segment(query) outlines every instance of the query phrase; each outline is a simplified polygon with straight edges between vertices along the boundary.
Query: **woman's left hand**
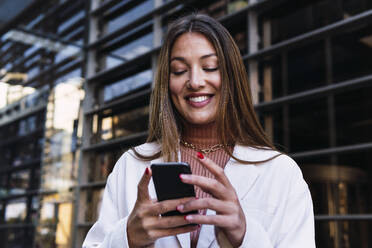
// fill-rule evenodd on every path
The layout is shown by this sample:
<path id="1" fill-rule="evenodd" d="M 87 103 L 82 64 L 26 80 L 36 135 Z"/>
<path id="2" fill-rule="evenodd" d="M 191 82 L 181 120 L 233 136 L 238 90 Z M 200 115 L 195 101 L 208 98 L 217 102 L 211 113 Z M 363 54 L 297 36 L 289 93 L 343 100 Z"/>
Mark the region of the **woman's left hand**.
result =
<path id="1" fill-rule="evenodd" d="M 235 190 L 226 176 L 223 169 L 208 158 L 198 155 L 198 161 L 214 175 L 216 179 L 195 175 L 182 174 L 181 178 L 184 183 L 196 185 L 206 192 L 212 195 L 214 198 L 203 198 L 191 201 L 177 207 L 177 210 L 181 212 L 187 212 L 193 210 L 210 209 L 215 211 L 217 215 L 188 215 L 184 218 L 191 223 L 202 224 L 208 224 L 213 225 L 221 229 L 226 235 L 233 247 L 237 247 L 241 245 L 245 234 L 246 228 L 245 216 L 240 204 Z"/>

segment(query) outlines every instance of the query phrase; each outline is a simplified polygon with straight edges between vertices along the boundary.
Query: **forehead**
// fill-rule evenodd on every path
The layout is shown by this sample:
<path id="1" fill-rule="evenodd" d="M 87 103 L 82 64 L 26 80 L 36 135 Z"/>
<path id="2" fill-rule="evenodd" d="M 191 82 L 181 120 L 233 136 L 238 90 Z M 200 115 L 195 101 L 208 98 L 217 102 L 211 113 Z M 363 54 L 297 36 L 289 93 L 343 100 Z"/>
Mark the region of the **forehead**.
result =
<path id="1" fill-rule="evenodd" d="M 200 33 L 194 32 L 189 32 L 181 35 L 176 39 L 171 50 L 171 57 L 175 56 L 190 55 L 199 55 L 197 54 L 203 55 L 203 53 L 216 53 L 216 51 L 213 45 L 209 40 L 207 37 Z"/>

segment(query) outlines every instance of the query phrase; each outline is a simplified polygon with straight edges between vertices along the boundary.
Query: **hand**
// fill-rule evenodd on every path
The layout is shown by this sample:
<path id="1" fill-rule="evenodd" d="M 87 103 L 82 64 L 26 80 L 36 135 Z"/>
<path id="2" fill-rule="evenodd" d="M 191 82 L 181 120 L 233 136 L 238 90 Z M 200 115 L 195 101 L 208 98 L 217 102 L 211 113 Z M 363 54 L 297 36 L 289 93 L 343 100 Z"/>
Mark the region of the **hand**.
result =
<path id="1" fill-rule="evenodd" d="M 138 185 L 138 191 L 137 200 L 133 209 L 128 219 L 127 228 L 128 243 L 130 247 L 151 247 L 158 238 L 175 235 L 182 233 L 190 232 L 195 230 L 199 227 L 197 226 L 186 225 L 190 223 L 185 220 L 184 216 L 176 216 L 162 217 L 159 215 L 170 211 L 175 210 L 178 205 L 187 203 L 189 201 L 194 198 L 185 198 L 173 200 L 170 200 L 159 202 L 151 200 L 148 191 L 148 185 L 152 174 L 150 169 L 147 168 Z"/>
<path id="2" fill-rule="evenodd" d="M 187 202 L 178 206 L 177 210 L 181 212 L 187 212 L 192 210 L 209 209 L 216 211 L 216 215 L 188 215 L 185 217 L 190 223 L 203 224 L 211 224 L 221 229 L 234 247 L 238 247 L 242 243 L 246 229 L 245 215 L 240 205 L 238 197 L 233 187 L 226 176 L 222 168 L 215 164 L 212 160 L 200 156 L 197 160 L 214 175 L 216 179 L 208 178 L 202 176 L 182 174 L 181 178 L 184 183 L 192 184 L 200 187 L 204 191 L 212 195 L 215 198 L 204 198 Z"/>

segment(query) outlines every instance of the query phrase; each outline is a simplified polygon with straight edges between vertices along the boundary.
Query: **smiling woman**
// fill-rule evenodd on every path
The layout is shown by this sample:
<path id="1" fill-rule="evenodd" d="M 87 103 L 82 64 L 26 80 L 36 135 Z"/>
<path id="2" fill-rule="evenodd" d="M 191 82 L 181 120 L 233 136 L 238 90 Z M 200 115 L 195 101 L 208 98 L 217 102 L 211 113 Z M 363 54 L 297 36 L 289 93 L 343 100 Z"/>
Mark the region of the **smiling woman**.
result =
<path id="1" fill-rule="evenodd" d="M 218 68 L 218 59 L 214 48 L 210 41 L 202 35 L 198 33 L 185 33 L 178 38 L 174 44 L 171 54 L 171 71 L 169 85 L 171 97 L 172 101 L 180 115 L 188 122 L 194 124 L 207 124 L 215 121 L 217 115 L 218 105 L 220 100 L 221 78 Z"/>
<path id="2" fill-rule="evenodd" d="M 224 27 L 214 19 L 204 15 L 193 14 L 176 20 L 169 29 L 160 53 L 154 87 L 151 98 L 149 136 L 146 144 L 134 148 L 127 152 L 120 158 L 108 179 L 98 220 L 89 232 L 83 246 L 88 247 L 225 247 L 269 248 L 314 247 L 314 226 L 312 202 L 308 188 L 297 165 L 292 159 L 276 150 L 264 133 L 255 114 L 245 68 L 239 51 L 233 39 Z M 194 185 L 196 197 L 157 201 L 150 167 L 151 163 L 178 162 L 189 163 L 193 174 L 180 174 L 178 179 L 184 183 Z M 161 216 L 170 211 L 177 211 L 182 215 L 170 216 Z"/>

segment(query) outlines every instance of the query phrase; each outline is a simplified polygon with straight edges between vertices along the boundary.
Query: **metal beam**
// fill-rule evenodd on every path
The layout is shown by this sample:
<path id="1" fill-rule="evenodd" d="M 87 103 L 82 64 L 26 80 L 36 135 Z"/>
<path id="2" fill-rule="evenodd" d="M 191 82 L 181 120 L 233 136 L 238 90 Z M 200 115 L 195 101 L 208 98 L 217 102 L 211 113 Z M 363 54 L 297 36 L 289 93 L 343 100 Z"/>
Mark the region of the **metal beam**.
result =
<path id="1" fill-rule="evenodd" d="M 325 86 L 302 92 L 278 98 L 268 102 L 263 102 L 255 105 L 255 109 L 258 111 L 265 111 L 277 108 L 284 104 L 298 102 L 310 99 L 315 98 L 326 96 L 331 93 L 334 94 L 342 92 L 349 90 L 352 90 L 364 87 L 371 86 L 372 74 L 369 75 L 353 79 L 346 81 L 340 82 Z"/>
<path id="2" fill-rule="evenodd" d="M 327 37 L 327 36 L 331 36 L 344 30 L 350 28 L 354 28 L 359 25 L 364 25 L 372 21 L 372 10 L 368 10 L 359 14 L 346 19 L 312 31 L 295 37 L 278 43 L 271 46 L 269 48 L 263 49 L 257 52 L 243 56 L 243 60 L 255 60 L 264 58 L 266 56 L 271 56 L 280 53 L 284 49 L 290 49 L 296 47 L 302 46 L 308 43 L 320 40 Z"/>

